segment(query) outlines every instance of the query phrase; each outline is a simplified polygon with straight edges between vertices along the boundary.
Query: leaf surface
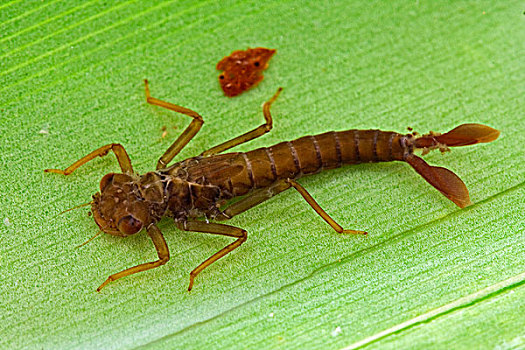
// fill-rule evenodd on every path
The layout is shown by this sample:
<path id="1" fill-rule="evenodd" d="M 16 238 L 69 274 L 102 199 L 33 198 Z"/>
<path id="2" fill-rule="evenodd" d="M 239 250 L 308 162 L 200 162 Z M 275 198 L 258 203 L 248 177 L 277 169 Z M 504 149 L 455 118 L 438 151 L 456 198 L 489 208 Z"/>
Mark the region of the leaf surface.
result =
<path id="1" fill-rule="evenodd" d="M 525 99 L 525 33 L 523 8 L 519 1 L 364 2 L 238 1 L 33 1 L 12 1 L 0 4 L 0 320 L 0 348 L 90 349 L 179 348 L 420 348 L 432 345 L 438 348 L 524 347 L 525 166 L 523 148 Z M 473 205 L 461 210 L 421 179 L 407 164 L 392 163 L 349 166 L 299 180 L 329 214 L 345 228 L 369 231 L 368 237 L 337 235 L 294 191 L 287 191 L 229 222 L 248 231 L 247 243 L 200 274 L 191 293 L 186 291 L 190 270 L 231 241 L 227 238 L 179 231 L 166 219 L 160 225 L 171 251 L 171 259 L 165 266 L 112 283 L 99 294 L 94 290 L 108 275 L 137 264 L 156 259 L 155 248 L 144 233 L 127 239 L 103 235 L 79 249 L 74 248 L 98 231 L 86 208 L 58 215 L 63 210 L 89 201 L 103 175 L 119 169 L 113 154 L 92 161 L 67 177 L 42 172 L 46 168 L 63 168 L 102 145 L 117 141 L 126 148 L 137 172 L 152 171 L 159 157 L 190 122 L 189 118 L 146 104 L 142 79 L 150 80 L 152 96 L 196 110 L 206 119 L 202 129 L 177 158 L 185 159 L 263 123 L 261 106 L 281 85 L 285 89 L 272 107 L 275 128 L 265 136 L 233 150 L 243 151 L 329 130 L 377 128 L 402 132 L 409 126 L 420 132 L 445 132 L 463 123 L 482 123 L 502 131 L 496 142 L 455 149 L 443 155 L 435 151 L 424 158 L 429 164 L 453 170 L 467 185 Z M 217 81 L 216 62 L 233 51 L 259 46 L 277 49 L 259 86 L 232 100 L 224 96 Z"/>

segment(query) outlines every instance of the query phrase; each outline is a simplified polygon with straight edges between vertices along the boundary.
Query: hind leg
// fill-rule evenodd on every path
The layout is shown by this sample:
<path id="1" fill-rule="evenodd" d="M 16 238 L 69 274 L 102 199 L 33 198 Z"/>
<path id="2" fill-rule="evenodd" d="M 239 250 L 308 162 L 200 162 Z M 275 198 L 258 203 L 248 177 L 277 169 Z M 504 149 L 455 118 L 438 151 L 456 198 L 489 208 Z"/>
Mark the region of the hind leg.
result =
<path id="1" fill-rule="evenodd" d="M 263 108 L 263 114 L 265 119 L 265 123 L 254 129 L 248 132 L 223 143 L 213 147 L 202 153 L 201 156 L 208 156 L 220 153 L 236 146 L 254 139 L 263 135 L 271 130 L 273 126 L 273 120 L 270 111 L 271 104 L 276 100 L 282 90 L 280 87 L 271 99 L 264 103 Z"/>

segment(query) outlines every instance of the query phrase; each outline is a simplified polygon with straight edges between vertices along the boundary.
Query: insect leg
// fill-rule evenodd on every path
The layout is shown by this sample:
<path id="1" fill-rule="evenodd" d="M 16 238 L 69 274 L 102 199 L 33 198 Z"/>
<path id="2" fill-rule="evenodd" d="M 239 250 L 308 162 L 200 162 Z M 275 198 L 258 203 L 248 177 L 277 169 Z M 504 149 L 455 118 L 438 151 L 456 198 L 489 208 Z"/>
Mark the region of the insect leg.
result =
<path id="1" fill-rule="evenodd" d="M 299 192 L 308 203 L 336 232 L 345 234 L 349 233 L 354 234 L 368 234 L 364 231 L 352 230 L 346 230 L 342 228 L 339 224 L 328 215 L 314 199 L 307 191 L 307 190 L 294 180 L 292 179 L 288 179 L 287 182 Z"/>
<path id="2" fill-rule="evenodd" d="M 147 231 L 155 246 L 159 259 L 155 261 L 141 264 L 127 269 L 117 273 L 109 276 L 106 281 L 97 288 L 97 293 L 103 288 L 109 283 L 116 280 L 126 276 L 147 270 L 163 265 L 169 260 L 170 256 L 168 247 L 164 238 L 160 230 L 155 225 L 151 225 Z"/>
<path id="3" fill-rule="evenodd" d="M 148 79 L 144 80 L 145 85 L 146 101 L 150 104 L 155 105 L 180 113 L 184 114 L 193 118 L 192 122 L 190 124 L 160 158 L 155 169 L 161 169 L 166 167 L 169 163 L 188 143 L 197 133 L 204 123 L 203 118 L 196 112 L 190 109 L 151 97 L 149 88 Z"/>
<path id="4" fill-rule="evenodd" d="M 228 225 L 215 223 L 209 223 L 201 221 L 189 221 L 177 223 L 180 230 L 199 232 L 222 235 L 232 237 L 237 237 L 236 241 L 228 245 L 204 261 L 190 273 L 190 282 L 188 288 L 188 292 L 192 289 L 195 277 L 203 270 L 213 263 L 238 247 L 247 240 L 247 232 L 243 229 Z"/>
<path id="5" fill-rule="evenodd" d="M 44 172 L 49 172 L 61 174 L 66 175 L 70 174 L 82 165 L 93 159 L 97 157 L 97 156 L 102 157 L 108 154 L 112 150 L 115 154 L 120 166 L 123 173 L 133 173 L 133 170 L 130 159 L 128 155 L 123 146 L 119 144 L 114 143 L 103 146 L 80 159 L 64 170 L 58 169 L 45 169 Z"/>
<path id="6" fill-rule="evenodd" d="M 270 111 L 271 104 L 276 100 L 282 90 L 282 87 L 280 87 L 270 100 L 264 103 L 263 108 L 263 114 L 265 119 L 265 123 L 254 129 L 248 132 L 223 143 L 213 147 L 202 153 L 201 152 L 201 156 L 208 156 L 220 153 L 224 151 L 251 140 L 261 136 L 268 132 L 272 129 L 273 125 L 272 117 Z"/>
<path id="7" fill-rule="evenodd" d="M 223 211 L 214 219 L 218 220 L 227 220 L 234 216 L 239 214 L 265 201 L 278 194 L 291 187 L 291 185 L 285 180 L 281 180 L 267 188 L 259 189 L 254 191 L 243 198 L 239 201 L 229 206 Z"/>

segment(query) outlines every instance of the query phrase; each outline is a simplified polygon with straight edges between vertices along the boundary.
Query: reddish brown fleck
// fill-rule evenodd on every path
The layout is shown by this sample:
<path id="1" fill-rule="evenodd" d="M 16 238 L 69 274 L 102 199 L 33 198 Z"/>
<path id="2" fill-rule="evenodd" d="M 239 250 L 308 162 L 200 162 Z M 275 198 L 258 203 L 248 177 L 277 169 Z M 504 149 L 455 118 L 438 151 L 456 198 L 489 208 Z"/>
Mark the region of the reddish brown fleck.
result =
<path id="1" fill-rule="evenodd" d="M 240 94 L 258 84 L 263 78 L 262 71 L 268 67 L 268 62 L 277 50 L 259 47 L 254 49 L 249 48 L 245 51 L 241 50 L 234 51 L 228 56 L 223 58 L 216 66 L 217 70 L 223 71 L 219 76 L 219 82 L 226 96 L 232 97 Z"/>

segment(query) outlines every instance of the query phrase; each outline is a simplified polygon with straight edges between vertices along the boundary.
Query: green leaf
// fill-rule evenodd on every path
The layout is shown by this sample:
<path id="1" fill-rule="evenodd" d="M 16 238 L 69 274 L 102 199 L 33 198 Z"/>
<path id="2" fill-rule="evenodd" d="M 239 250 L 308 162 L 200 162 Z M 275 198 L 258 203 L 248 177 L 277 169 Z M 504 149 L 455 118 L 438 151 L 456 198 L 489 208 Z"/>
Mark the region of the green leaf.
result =
<path id="1" fill-rule="evenodd" d="M 185 348 L 481 348 L 524 347 L 525 164 L 523 155 L 525 75 L 525 33 L 523 9 L 519 1 L 400 1 L 396 2 L 206 1 L 10 1 L 0 4 L 0 211 L 0 348 Z M 42 172 L 46 168 L 63 168 L 102 145 L 117 141 L 125 146 L 137 172 L 152 171 L 159 157 L 190 122 L 189 118 L 146 104 L 142 79 L 149 78 L 153 96 L 190 108 L 204 115 L 205 125 L 177 159 L 189 157 L 262 124 L 261 106 L 281 85 L 285 89 L 273 106 L 274 129 L 265 136 L 235 149 L 241 151 L 330 130 L 379 128 L 404 132 L 409 125 L 419 132 L 447 131 L 464 122 L 482 123 L 501 130 L 501 137 L 493 143 L 455 149 L 441 156 L 437 151 L 426 156 L 427 163 L 452 169 L 466 182 L 474 205 L 460 210 L 430 186 L 405 163 L 353 165 L 299 180 L 329 214 L 345 228 L 369 231 L 368 237 L 336 234 L 317 216 L 297 192 L 288 191 L 229 221 L 249 232 L 248 242 L 198 275 L 192 293 L 186 291 L 191 269 L 233 240 L 223 237 L 181 232 L 167 219 L 160 224 L 172 254 L 167 265 L 113 282 L 99 293 L 94 290 L 112 273 L 156 258 L 154 247 L 145 233 L 125 239 L 103 235 L 82 248 L 74 249 L 98 231 L 86 208 L 56 215 L 63 210 L 89 201 L 103 175 L 119 169 L 113 155 L 92 161 L 67 177 Z M 226 98 L 218 86 L 215 64 L 234 50 L 259 46 L 277 49 L 260 85 L 236 98 Z"/>

